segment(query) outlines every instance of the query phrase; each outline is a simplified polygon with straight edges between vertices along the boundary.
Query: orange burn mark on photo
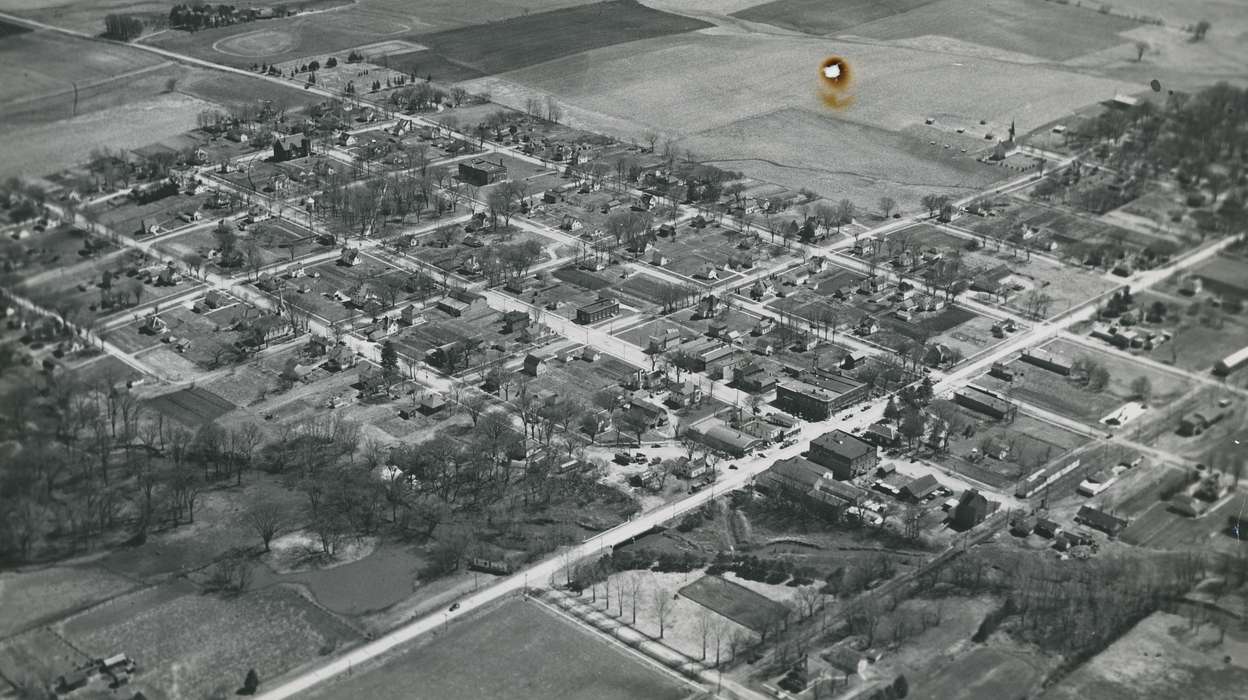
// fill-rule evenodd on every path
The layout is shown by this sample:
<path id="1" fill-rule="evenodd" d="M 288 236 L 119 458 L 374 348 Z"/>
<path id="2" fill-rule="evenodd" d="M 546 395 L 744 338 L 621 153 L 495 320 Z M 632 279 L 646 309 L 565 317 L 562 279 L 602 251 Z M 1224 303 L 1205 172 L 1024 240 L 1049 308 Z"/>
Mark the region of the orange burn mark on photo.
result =
<path id="1" fill-rule="evenodd" d="M 855 97 L 844 93 L 851 83 L 852 74 L 849 64 L 839 56 L 832 56 L 825 59 L 821 64 L 819 70 L 819 75 L 821 83 L 821 98 L 826 105 L 837 110 L 844 109 L 853 103 Z"/>

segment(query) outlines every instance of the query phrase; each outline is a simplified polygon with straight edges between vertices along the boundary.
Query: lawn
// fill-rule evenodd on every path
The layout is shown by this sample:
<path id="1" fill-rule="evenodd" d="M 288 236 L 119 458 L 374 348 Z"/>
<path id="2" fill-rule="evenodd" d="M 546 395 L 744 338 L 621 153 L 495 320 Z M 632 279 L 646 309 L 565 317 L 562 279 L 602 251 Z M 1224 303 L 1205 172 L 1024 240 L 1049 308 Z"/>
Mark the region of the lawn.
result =
<path id="1" fill-rule="evenodd" d="M 58 627 L 74 646 L 97 659 L 125 651 L 143 669 L 130 684 L 150 697 L 206 697 L 219 689 L 231 696 L 251 667 L 264 679 L 274 677 L 335 647 L 358 639 L 354 630 L 317 608 L 289 587 L 269 587 L 229 599 L 202 594 L 184 581 L 155 587 L 115 600 L 68 619 Z"/>
<path id="2" fill-rule="evenodd" d="M 0 641 L 0 676 L 13 682 L 38 684 L 48 679 L 53 679 L 74 669 L 89 661 L 89 658 L 71 646 L 49 628 L 38 627 Z M 7 684 L 2 684 L 0 688 L 7 690 Z M 16 694 L 10 697 L 21 697 Z"/>
<path id="3" fill-rule="evenodd" d="M 6 572 L 0 575 L 0 610 L 5 611 L 0 617 L 0 637 L 5 637 L 69 612 L 107 599 L 133 589 L 136 585 L 134 581 L 99 569 L 73 566 L 58 566 L 26 572 Z"/>
<path id="4" fill-rule="evenodd" d="M 461 620 L 455 628 L 422 645 L 407 648 L 369 668 L 355 670 L 352 676 L 331 681 L 312 690 L 308 697 L 319 698 L 359 697 L 380 700 L 423 698 L 431 700 L 461 700 L 505 697 L 514 700 L 569 700 L 573 698 L 593 698 L 597 700 L 631 700 L 635 698 L 674 700 L 688 696 L 688 688 L 612 643 L 530 601 L 512 600 L 468 623 Z"/>
<path id="5" fill-rule="evenodd" d="M 715 612 L 759 633 L 763 632 L 775 624 L 777 619 L 782 619 L 788 612 L 785 606 L 747 588 L 718 576 L 707 575 L 680 589 L 680 594 Z"/>

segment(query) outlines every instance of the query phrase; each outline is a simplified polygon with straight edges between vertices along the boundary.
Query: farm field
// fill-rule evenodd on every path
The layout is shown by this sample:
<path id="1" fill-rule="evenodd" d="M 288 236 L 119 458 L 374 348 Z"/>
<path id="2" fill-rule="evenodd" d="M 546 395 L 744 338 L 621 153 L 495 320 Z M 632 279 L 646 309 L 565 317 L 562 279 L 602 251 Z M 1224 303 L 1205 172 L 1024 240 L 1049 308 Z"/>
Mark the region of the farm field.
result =
<path id="1" fill-rule="evenodd" d="M 816 96 L 816 67 L 828 51 L 824 40 L 734 33 L 731 37 L 703 32 L 645 40 L 600 49 L 467 83 L 470 89 L 488 90 L 495 100 L 517 108 L 529 97 L 551 94 L 562 101 L 569 125 L 633 137 L 649 127 L 686 137 L 680 144 L 713 161 L 722 160 L 756 178 L 791 187 L 807 186 L 829 196 L 875 201 L 880 192 L 868 191 L 874 182 L 902 188 L 902 207 L 914 206 L 921 190 L 936 186 L 954 193 L 1006 174 L 979 164 L 972 161 L 972 149 L 954 156 L 938 142 L 935 153 L 924 152 L 932 139 L 922 125 L 927 116 L 1008 124 L 1012 117 L 1022 124 L 1044 123 L 1130 87 L 1121 83 L 1029 65 L 993 61 L 958 54 L 959 70 L 932 69 L 937 52 L 887 46 L 854 44 L 843 51 L 850 63 L 860 67 L 855 104 L 842 112 L 828 113 Z M 837 127 L 841 121 L 883 131 L 864 144 L 864 133 Z M 742 141 L 763 136 L 774 146 L 752 152 Z M 740 89 L 726 92 L 716 86 L 731 83 Z M 973 86 L 960 76 L 975 74 Z M 892 166 L 880 172 L 881 159 Z M 969 103 L 979 107 L 968 114 Z"/>
<path id="2" fill-rule="evenodd" d="M 149 53 L 111 44 L 81 42 L 49 30 L 37 30 L 14 34 L 0 35 L 0 65 L 4 65 L 9 76 L 0 87 L 0 102 L 11 107 L 23 102 L 60 93 L 72 102 L 73 81 L 80 82 L 80 89 L 92 84 L 111 80 L 121 75 L 162 66 L 166 61 Z M 15 66 L 21 66 L 20 78 L 16 79 L 10 69 Z M 76 50 L 66 51 L 72 45 Z"/>
<path id="3" fill-rule="evenodd" d="M 354 641 L 358 636 L 354 630 L 309 603 L 290 588 L 276 587 L 253 591 L 231 599 L 202 594 L 183 582 L 155 587 L 110 602 L 73 617 L 57 626 L 75 646 L 98 659 L 125 650 L 143 669 L 130 684 L 150 696 L 206 697 L 219 689 L 231 696 L 250 667 L 266 678 L 272 678 L 301 663 L 315 659 L 321 650 Z"/>
<path id="4" fill-rule="evenodd" d="M 0 575 L 0 637 L 8 636 L 35 624 L 84 606 L 92 604 L 133 589 L 136 584 L 132 580 L 97 569 L 71 566 L 59 566 L 20 574 L 7 572 Z"/>
<path id="5" fill-rule="evenodd" d="M 148 402 L 151 408 L 159 413 L 188 426 L 197 426 L 213 421 L 236 408 L 232 403 L 203 388 L 193 387 L 162 395 L 152 399 Z"/>
<path id="6" fill-rule="evenodd" d="M 413 690 L 419 688 L 419 697 L 459 700 L 504 696 L 516 700 L 552 700 L 590 697 L 602 700 L 628 700 L 641 697 L 657 700 L 676 700 L 687 695 L 686 687 L 594 633 L 548 611 L 535 602 L 514 599 L 468 623 L 460 621 L 454 629 L 438 636 L 437 641 L 405 650 L 368 669 L 356 669 L 353 677 L 321 684 L 308 695 L 313 698 L 365 697 L 386 700 L 412 697 Z"/>
<path id="7" fill-rule="evenodd" d="M 488 74 L 545 61 L 590 49 L 640 38 L 694 30 L 709 26 L 705 22 L 653 10 L 628 0 L 612 0 L 600 4 L 558 0 L 538 2 L 539 7 L 513 0 L 497 0 L 464 6 L 445 0 L 415 7 L 395 0 L 364 0 L 357 5 L 328 13 L 209 29 L 195 33 L 169 32 L 151 37 L 147 41 L 156 46 L 229 65 L 245 67 L 254 62 L 278 63 L 318 54 L 340 52 L 382 41 L 409 40 L 437 53 L 441 60 Z"/>

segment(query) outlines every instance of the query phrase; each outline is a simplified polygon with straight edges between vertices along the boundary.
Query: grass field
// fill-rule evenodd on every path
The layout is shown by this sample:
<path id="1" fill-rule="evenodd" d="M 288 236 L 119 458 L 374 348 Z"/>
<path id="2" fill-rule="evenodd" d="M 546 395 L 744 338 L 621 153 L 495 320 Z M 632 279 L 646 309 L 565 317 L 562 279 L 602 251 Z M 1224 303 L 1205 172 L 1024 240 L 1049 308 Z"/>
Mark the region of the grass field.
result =
<path id="1" fill-rule="evenodd" d="M 360 697 L 381 700 L 418 698 L 432 700 L 462 700 L 503 697 L 513 700 L 569 700 L 575 698 L 602 700 L 629 700 L 636 698 L 675 700 L 687 696 L 686 688 L 632 655 L 590 632 L 539 607 L 538 603 L 514 600 L 468 623 L 463 622 L 426 645 L 406 649 L 368 669 L 355 669 L 354 675 L 319 686 L 308 695 L 314 698 Z"/>
<path id="2" fill-rule="evenodd" d="M 762 632 L 784 617 L 787 611 L 784 606 L 743 586 L 726 580 L 718 576 L 705 576 L 679 590 L 680 594 L 723 616 L 757 632 Z"/>
<path id="3" fill-rule="evenodd" d="M 81 567 L 53 567 L 25 573 L 6 572 L 0 576 L 0 637 L 8 636 L 30 626 L 87 605 L 101 601 L 134 588 L 136 584 L 131 580 L 96 569 Z"/>
<path id="4" fill-rule="evenodd" d="M 74 645 L 98 659 L 124 650 L 144 670 L 130 683 L 150 697 L 206 697 L 219 688 L 232 696 L 249 668 L 255 668 L 262 678 L 272 678 L 302 662 L 314 660 L 322 649 L 355 640 L 356 632 L 314 606 L 287 587 L 274 587 L 253 591 L 229 600 L 202 594 L 184 582 L 151 588 L 113 601 L 72 618 L 60 625 L 63 633 Z"/>
<path id="5" fill-rule="evenodd" d="M 0 28 L 0 66 L 4 66 L 5 79 L 0 82 L 0 102 L 12 106 L 18 102 L 58 92 L 72 93 L 71 81 L 79 82 L 81 88 L 96 82 L 112 79 L 119 75 L 160 65 L 166 61 L 151 54 L 126 47 L 102 43 L 80 41 L 54 32 L 43 30 L 6 35 Z"/>
<path id="6" fill-rule="evenodd" d="M 911 680 L 911 696 L 915 698 L 949 700 L 999 700 L 1005 698 L 1027 697 L 1042 674 L 1025 658 L 1005 650 L 989 647 L 977 647 L 939 670 L 924 677 Z"/>

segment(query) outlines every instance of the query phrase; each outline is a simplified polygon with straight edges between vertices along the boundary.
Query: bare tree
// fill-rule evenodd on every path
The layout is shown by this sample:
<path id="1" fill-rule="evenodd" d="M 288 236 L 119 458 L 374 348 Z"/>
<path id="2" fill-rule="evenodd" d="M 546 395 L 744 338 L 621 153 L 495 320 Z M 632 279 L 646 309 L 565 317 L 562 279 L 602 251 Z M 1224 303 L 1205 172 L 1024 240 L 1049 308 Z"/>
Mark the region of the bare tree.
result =
<path id="1" fill-rule="evenodd" d="M 655 614 L 659 632 L 658 637 L 660 640 L 664 637 L 667 625 L 670 620 L 672 613 L 672 596 L 664 589 L 660 587 L 654 590 L 653 594 L 654 598 Z"/>
<path id="2" fill-rule="evenodd" d="M 266 552 L 270 551 L 271 541 L 288 525 L 288 518 L 284 510 L 275 504 L 269 503 L 259 503 L 246 516 L 247 523 L 257 535 L 261 538 Z"/>

